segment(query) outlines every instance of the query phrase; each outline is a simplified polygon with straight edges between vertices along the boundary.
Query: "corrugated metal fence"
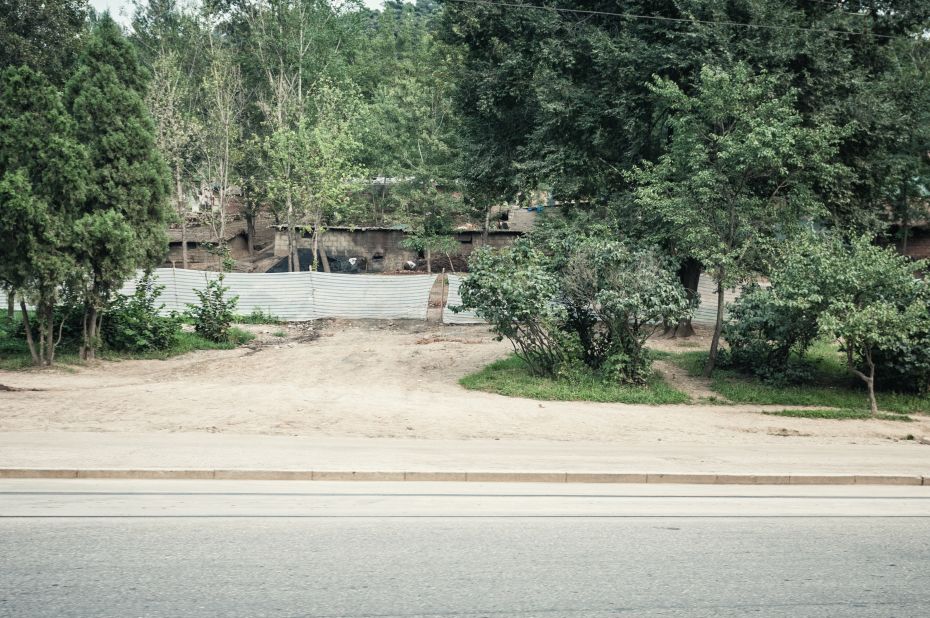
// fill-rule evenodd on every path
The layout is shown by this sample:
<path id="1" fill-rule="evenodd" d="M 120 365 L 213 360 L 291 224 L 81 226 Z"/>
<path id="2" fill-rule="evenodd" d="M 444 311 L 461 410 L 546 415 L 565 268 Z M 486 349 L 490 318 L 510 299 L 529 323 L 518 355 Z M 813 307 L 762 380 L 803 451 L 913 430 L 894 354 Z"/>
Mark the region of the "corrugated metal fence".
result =
<path id="1" fill-rule="evenodd" d="M 481 318 L 476 315 L 474 311 L 467 311 L 459 313 L 455 313 L 448 308 L 462 304 L 459 288 L 464 278 L 457 275 L 448 275 L 448 292 L 447 303 L 443 310 L 442 318 L 444 323 L 455 324 L 474 324 L 484 322 Z M 717 300 L 716 287 L 712 278 L 701 276 L 698 287 L 698 292 L 701 297 L 701 302 L 693 317 L 693 324 L 714 325 L 716 318 L 716 308 Z M 728 304 L 739 296 L 739 292 L 734 290 L 725 290 L 725 300 Z"/>
<path id="2" fill-rule="evenodd" d="M 697 291 L 701 298 L 701 302 L 696 311 L 692 319 L 693 324 L 713 325 L 716 323 L 717 299 L 716 285 L 712 277 L 701 275 L 699 282 Z M 732 302 L 739 297 L 739 290 L 724 290 L 724 298 L 726 303 Z"/>
<path id="3" fill-rule="evenodd" d="M 446 303 L 443 308 L 442 317 L 443 322 L 449 324 L 477 324 L 485 322 L 472 310 L 457 313 L 453 312 L 450 307 L 458 306 L 462 304 L 459 288 L 464 278 L 458 275 L 450 274 L 447 277 L 448 290 Z"/>
<path id="4" fill-rule="evenodd" d="M 223 284 L 230 288 L 229 295 L 239 296 L 237 313 L 246 315 L 257 309 L 286 321 L 297 321 L 323 318 L 372 319 L 427 319 L 430 292 L 438 275 L 409 275 L 399 276 L 334 274 L 310 272 L 293 273 L 226 273 Z M 166 286 L 160 299 L 165 305 L 164 312 L 187 310 L 187 305 L 198 303 L 195 289 L 204 290 L 208 281 L 217 278 L 219 273 L 178 269 L 158 269 L 154 272 L 160 285 Z M 484 322 L 473 311 L 453 312 L 450 307 L 462 304 L 459 288 L 464 278 L 450 273 L 447 277 L 448 293 L 442 312 L 442 321 L 449 324 L 478 324 Z M 711 278 L 702 276 L 698 288 L 702 301 L 692 320 L 697 324 L 714 324 L 716 312 L 716 290 Z M 135 288 L 135 281 L 129 281 L 120 292 L 131 295 Z M 728 290 L 725 294 L 726 301 L 731 302 L 739 296 L 738 292 Z"/>
<path id="5" fill-rule="evenodd" d="M 354 275 L 306 272 L 290 273 L 226 273 L 224 282 L 230 296 L 239 296 L 237 313 L 246 315 L 255 310 L 260 310 L 283 320 L 296 321 L 324 318 L 426 319 L 430 292 L 437 275 L 380 276 L 376 275 Z M 194 289 L 204 290 L 209 280 L 217 278 L 219 273 L 178 269 L 156 269 L 155 273 L 159 284 L 165 286 L 159 301 L 165 304 L 164 311 L 186 311 L 188 303 L 195 305 L 198 301 Z M 135 282 L 131 281 L 125 285 L 121 293 L 130 294 L 135 290 Z"/>

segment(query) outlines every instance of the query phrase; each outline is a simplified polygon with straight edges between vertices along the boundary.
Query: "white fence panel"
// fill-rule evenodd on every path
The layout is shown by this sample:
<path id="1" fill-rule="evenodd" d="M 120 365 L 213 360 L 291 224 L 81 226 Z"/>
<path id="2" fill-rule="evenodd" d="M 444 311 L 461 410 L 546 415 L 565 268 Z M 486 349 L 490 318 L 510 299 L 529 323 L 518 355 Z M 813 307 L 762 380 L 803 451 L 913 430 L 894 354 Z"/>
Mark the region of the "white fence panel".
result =
<path id="1" fill-rule="evenodd" d="M 704 325 L 713 325 L 716 323 L 717 301 L 717 296 L 716 285 L 712 277 L 701 274 L 699 281 L 697 290 L 702 301 L 696 310 L 692 319 L 692 323 Z M 730 303 L 736 300 L 739 296 L 739 290 L 728 289 L 724 291 L 724 298 L 726 303 Z M 724 316 L 726 317 L 727 313 L 725 308 Z"/>
<path id="2" fill-rule="evenodd" d="M 426 319 L 430 291 L 438 275 L 406 275 L 402 276 L 354 275 L 307 272 L 293 273 L 226 273 L 224 284 L 230 288 L 229 295 L 239 295 L 237 313 L 248 314 L 257 309 L 288 321 L 306 320 L 323 318 Z M 196 304 L 198 300 L 194 289 L 205 289 L 207 281 L 217 277 L 219 273 L 178 269 L 157 269 L 155 273 L 159 284 L 165 286 L 160 299 L 165 305 L 165 311 L 185 311 L 188 304 Z M 450 324 L 476 324 L 484 322 L 472 311 L 454 313 L 449 307 L 461 305 L 460 286 L 464 277 L 449 273 L 447 302 L 442 311 L 442 322 Z M 702 276 L 697 287 L 702 300 L 692 319 L 695 324 L 711 325 L 715 322 L 717 297 L 713 278 Z M 135 288 L 135 280 L 129 280 L 120 292 L 131 295 Z M 739 291 L 725 290 L 725 300 L 729 303 L 739 297 Z"/>
<path id="3" fill-rule="evenodd" d="M 307 272 L 293 273 L 226 273 L 224 282 L 230 296 L 239 296 L 237 314 L 248 314 L 257 309 L 286 321 L 309 320 L 323 318 L 426 319 L 430 292 L 437 275 L 380 276 L 376 275 L 353 275 Z M 188 305 L 199 302 L 194 290 L 204 290 L 208 281 L 218 277 L 220 273 L 177 269 L 157 269 L 155 273 L 159 284 L 165 286 L 160 299 L 165 305 L 164 312 L 186 310 Z M 129 281 L 120 292 L 130 295 L 135 288 L 135 281 Z"/>
<path id="4" fill-rule="evenodd" d="M 698 292 L 701 298 L 701 302 L 693 317 L 693 324 L 710 325 L 715 325 L 717 296 L 715 283 L 711 277 L 701 275 L 698 286 Z M 472 310 L 456 314 L 449 309 L 450 306 L 461 305 L 459 290 L 463 277 L 456 275 L 448 275 L 448 283 L 449 287 L 447 305 L 443 311 L 443 322 L 451 324 L 474 324 L 484 322 Z M 740 296 L 738 290 L 724 290 L 725 302 L 730 303 Z"/>
<path id="5" fill-rule="evenodd" d="M 458 275 L 450 274 L 447 275 L 448 287 L 447 301 L 442 313 L 442 322 L 449 324 L 474 324 L 485 323 L 482 319 L 477 316 L 473 310 L 464 311 L 459 313 L 453 312 L 450 307 L 461 305 L 462 301 L 460 295 L 459 288 L 464 278 Z"/>

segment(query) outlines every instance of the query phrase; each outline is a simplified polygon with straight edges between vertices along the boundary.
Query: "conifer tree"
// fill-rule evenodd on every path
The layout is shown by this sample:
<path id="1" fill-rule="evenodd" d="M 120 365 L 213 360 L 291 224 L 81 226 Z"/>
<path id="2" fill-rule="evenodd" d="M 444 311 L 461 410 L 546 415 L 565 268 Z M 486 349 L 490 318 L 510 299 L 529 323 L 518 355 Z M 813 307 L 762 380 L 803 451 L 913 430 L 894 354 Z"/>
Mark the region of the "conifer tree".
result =
<path id="1" fill-rule="evenodd" d="M 67 99 L 77 126 L 78 139 L 87 147 L 91 164 L 88 194 L 75 225 L 75 255 L 83 272 L 83 295 L 85 304 L 83 358 L 94 359 L 101 310 L 126 279 L 137 269 L 154 265 L 163 258 L 167 250 L 166 225 L 168 218 L 167 200 L 170 190 L 170 174 L 155 147 L 154 128 L 143 101 L 147 78 L 134 50 L 110 16 L 105 14 L 95 26 L 80 57 L 77 70 L 67 86 Z"/>
<path id="2" fill-rule="evenodd" d="M 74 275 L 74 261 L 68 250 L 72 242 L 73 224 L 85 195 L 87 172 L 85 150 L 75 141 L 73 122 L 66 110 L 59 93 L 42 75 L 24 66 L 19 68 L 9 67 L 0 74 L 0 233 L 5 241 L 0 244 L 0 284 L 29 298 L 35 306 L 38 341 L 33 340 L 33 330 L 24 301 L 21 306 L 27 340 L 34 364 L 53 364 L 56 344 L 53 320 L 53 310 L 62 286 Z"/>

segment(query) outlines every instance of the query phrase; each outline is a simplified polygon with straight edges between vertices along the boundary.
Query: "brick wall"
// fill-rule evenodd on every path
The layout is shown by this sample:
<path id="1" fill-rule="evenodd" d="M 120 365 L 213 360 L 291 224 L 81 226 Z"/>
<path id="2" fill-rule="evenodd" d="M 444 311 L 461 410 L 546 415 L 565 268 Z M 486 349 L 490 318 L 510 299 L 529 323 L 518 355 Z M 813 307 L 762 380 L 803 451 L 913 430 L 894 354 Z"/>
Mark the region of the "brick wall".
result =
<path id="1" fill-rule="evenodd" d="M 919 233 L 909 238 L 907 245 L 906 255 L 915 259 L 923 259 L 930 258 L 930 234 L 924 233 Z M 901 244 L 899 241 L 899 248 Z"/>
<path id="2" fill-rule="evenodd" d="M 321 242 L 328 256 L 333 257 L 364 257 L 368 266 L 368 271 L 375 272 L 401 270 L 405 261 L 416 259 L 417 253 L 400 245 L 405 236 L 404 232 L 397 230 L 359 230 L 355 231 L 343 230 L 330 230 L 322 236 Z"/>

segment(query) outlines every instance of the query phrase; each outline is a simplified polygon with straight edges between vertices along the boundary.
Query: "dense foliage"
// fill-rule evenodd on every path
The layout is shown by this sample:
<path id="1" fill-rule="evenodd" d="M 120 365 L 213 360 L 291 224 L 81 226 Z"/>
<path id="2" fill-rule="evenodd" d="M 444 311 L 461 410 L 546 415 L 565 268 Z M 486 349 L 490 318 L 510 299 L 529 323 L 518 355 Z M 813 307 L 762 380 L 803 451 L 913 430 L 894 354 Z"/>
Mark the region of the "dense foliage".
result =
<path id="1" fill-rule="evenodd" d="M 481 250 L 472 258 L 471 273 L 461 288 L 463 308 L 472 309 L 490 323 L 499 336 L 510 339 L 517 354 L 535 371 L 542 374 L 569 376 L 580 369 L 598 372 L 610 381 L 626 384 L 644 384 L 649 377 L 650 359 L 644 346 L 647 339 L 666 323 L 676 321 L 691 311 L 690 303 L 676 281 L 667 261 L 663 260 L 652 250 L 634 249 L 622 243 L 593 238 L 578 238 L 567 260 L 551 259 L 530 242 L 519 242 L 510 249 L 498 252 Z"/>
<path id="2" fill-rule="evenodd" d="M 648 371 L 642 344 L 658 325 L 683 335 L 701 271 L 717 283 L 718 318 L 706 371 L 712 370 L 722 335 L 731 342 L 730 362 L 777 382 L 804 378 L 797 359 L 816 336 L 831 334 L 852 351 L 850 365 L 873 381 L 899 379 L 923 390 L 926 356 L 913 342 L 930 337 L 904 273 L 915 268 L 868 243 L 907 246 L 915 227 L 927 223 L 930 170 L 930 5 L 926 1 L 802 2 L 797 0 L 549 1 L 533 4 L 388 0 L 380 10 L 367 10 L 355 0 L 137 0 L 129 29 L 92 12 L 85 0 L 8 1 L 0 9 L 0 219 L 0 287 L 35 307 L 23 325 L 35 363 L 52 363 L 64 299 L 85 307 L 81 327 L 87 359 L 114 328 L 101 317 L 127 306 L 116 294 L 126 278 L 163 258 L 169 219 L 180 224 L 185 267 L 190 204 L 208 191 L 216 206 L 196 216 L 212 227 L 217 255 L 229 255 L 226 232 L 232 192 L 239 187 L 251 252 L 256 222 L 265 213 L 286 227 L 290 270 L 330 266 L 319 245 L 328 226 L 392 225 L 407 229 L 406 246 L 421 252 L 429 268 L 458 249 L 455 230 L 464 223 L 489 232 L 493 212 L 543 190 L 561 207 L 559 242 L 538 239 L 501 253 L 476 252 L 465 294 L 537 372 L 552 373 L 582 367 L 624 382 L 641 382 Z M 723 290 L 768 276 L 772 287 L 748 289 L 723 330 Z M 827 245 L 790 240 L 801 226 L 832 230 Z M 312 264 L 302 264 L 298 245 L 312 237 Z M 904 295 L 869 288 L 871 276 Z M 885 267 L 902 276 L 879 277 Z"/>
<path id="3" fill-rule="evenodd" d="M 75 222 L 88 189 L 87 151 L 77 141 L 75 124 L 65 108 L 59 93 L 42 75 L 26 67 L 9 67 L 0 72 L 0 225 L 5 241 L 0 244 L 0 282 L 8 289 L 15 290 L 36 305 L 34 316 L 38 322 L 36 341 L 32 337 L 33 330 L 28 313 L 23 311 L 24 328 L 33 362 L 37 364 L 52 364 L 57 343 L 54 313 L 63 289 L 80 275 L 73 249 L 76 245 Z"/>
<path id="4" fill-rule="evenodd" d="M 717 318 L 705 375 L 714 368 L 723 323 L 723 290 L 748 279 L 759 269 L 766 248 L 776 236 L 788 234 L 796 224 L 821 214 L 812 185 L 842 175 L 843 170 L 828 163 L 835 151 L 833 127 L 806 128 L 796 108 L 796 92 L 784 90 L 770 75 L 754 76 L 747 66 L 738 65 L 729 70 L 703 66 L 693 95 L 689 96 L 671 80 L 657 80 L 653 88 L 660 102 L 671 112 L 668 149 L 655 164 L 645 163 L 630 175 L 635 183 L 635 202 L 643 211 L 653 213 L 673 234 L 681 251 L 701 262 L 717 284 L 718 301 Z"/>
<path id="5" fill-rule="evenodd" d="M 499 337 L 508 339 L 513 345 L 515 351 L 534 372 L 553 375 L 569 358 L 566 349 L 565 334 L 560 327 L 567 319 L 565 307 L 555 302 L 560 292 L 558 277 L 548 267 L 546 256 L 528 242 L 519 242 L 505 251 L 478 250 L 471 258 L 469 275 L 460 288 L 463 309 L 474 308 L 479 316 L 490 324 Z"/>
<path id="6" fill-rule="evenodd" d="M 154 266 L 164 258 L 167 246 L 166 229 L 168 218 L 169 172 L 156 147 L 153 122 L 143 102 L 147 77 L 134 49 L 111 18 L 106 14 L 95 25 L 78 61 L 76 71 L 66 86 L 66 98 L 75 121 L 77 138 L 86 146 L 90 163 L 87 198 L 74 222 L 74 255 L 82 270 L 81 285 L 86 310 L 84 358 L 93 358 L 99 337 L 99 315 L 125 280 L 139 268 Z"/>
<path id="7" fill-rule="evenodd" d="M 926 333 L 930 327 L 930 287 L 924 280 L 914 276 L 917 269 L 926 268 L 926 263 L 910 261 L 889 248 L 877 247 L 866 238 L 856 238 L 848 242 L 834 236 L 811 234 L 792 241 L 792 246 L 784 249 L 771 271 L 771 285 L 767 288 L 751 288 L 734 304 L 727 330 L 731 362 L 737 367 L 775 381 L 803 378 L 792 367 L 817 337 L 827 337 L 839 342 L 845 354 L 848 370 L 863 381 L 868 389 L 873 413 L 877 412 L 874 391 L 879 387 L 926 392 L 930 368 L 924 346 Z"/>
<path id="8" fill-rule="evenodd" d="M 151 272 L 146 272 L 136 283 L 135 290 L 131 296 L 117 295 L 104 316 L 102 331 L 102 336 L 104 343 L 108 349 L 124 352 L 146 352 L 167 350 L 174 344 L 181 328 L 180 320 L 175 316 L 159 315 L 164 306 L 157 301 L 165 287 L 157 284 Z"/>

